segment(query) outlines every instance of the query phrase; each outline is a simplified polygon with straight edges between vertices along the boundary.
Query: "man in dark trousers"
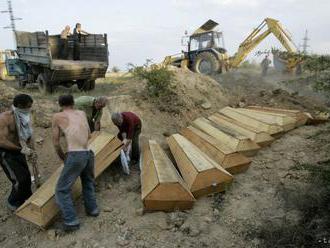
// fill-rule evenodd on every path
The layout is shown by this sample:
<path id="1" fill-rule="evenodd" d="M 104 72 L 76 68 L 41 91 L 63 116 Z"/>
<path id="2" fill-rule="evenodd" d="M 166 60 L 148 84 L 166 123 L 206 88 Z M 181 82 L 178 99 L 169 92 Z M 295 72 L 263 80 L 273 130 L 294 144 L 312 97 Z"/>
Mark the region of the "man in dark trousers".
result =
<path id="1" fill-rule="evenodd" d="M 139 140 L 139 136 L 141 132 L 142 124 L 142 123 L 139 117 L 135 114 L 131 112 L 115 112 L 117 113 L 113 113 L 111 117 L 112 121 L 118 128 L 119 129 L 118 138 L 123 141 L 124 147 L 123 145 L 123 150 L 126 152 L 130 144 L 132 147 L 132 152 L 131 157 L 133 161 L 137 162 L 139 159 L 140 153 Z"/>
<path id="2" fill-rule="evenodd" d="M 0 114 L 0 163 L 6 175 L 12 184 L 12 189 L 7 201 L 7 204 L 10 210 L 14 211 L 19 207 L 32 195 L 31 186 L 31 176 L 26 159 L 26 156 L 33 156 L 36 152 L 28 147 L 33 147 L 32 142 L 33 144 L 32 135 L 33 133 L 30 119 L 30 113 L 33 102 L 31 96 L 24 94 L 20 94 L 15 96 L 11 110 Z M 20 141 L 23 141 L 27 144 L 22 148 Z"/>
<path id="3" fill-rule="evenodd" d="M 266 55 L 264 59 L 263 59 L 261 63 L 262 71 L 262 76 L 266 76 L 267 75 L 268 69 L 271 63 L 270 58 L 269 60 L 268 55 Z"/>
<path id="4" fill-rule="evenodd" d="M 73 56 L 73 60 L 80 60 L 80 44 L 82 41 L 82 36 L 87 35 L 89 34 L 81 29 L 81 24 L 79 23 L 77 23 L 75 27 L 73 32 L 74 42 Z"/>

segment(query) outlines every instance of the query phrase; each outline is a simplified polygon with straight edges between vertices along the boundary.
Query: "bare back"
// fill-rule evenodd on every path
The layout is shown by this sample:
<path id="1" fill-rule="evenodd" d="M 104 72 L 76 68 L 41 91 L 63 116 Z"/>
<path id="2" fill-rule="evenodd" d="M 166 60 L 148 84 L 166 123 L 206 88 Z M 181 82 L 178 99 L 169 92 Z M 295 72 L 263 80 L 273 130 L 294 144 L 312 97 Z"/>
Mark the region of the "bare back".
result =
<path id="1" fill-rule="evenodd" d="M 59 127 L 65 136 L 68 148 L 68 151 L 73 151 L 86 150 L 88 147 L 88 142 L 90 131 L 85 113 L 81 111 L 71 109 L 73 110 L 67 110 L 56 114 L 56 122 Z"/>
<path id="2" fill-rule="evenodd" d="M 15 147 L 19 147 L 19 141 L 16 129 L 15 120 L 12 111 L 5 111 L 7 112 L 0 113 L 0 148 L 9 149 L 15 149 Z"/>

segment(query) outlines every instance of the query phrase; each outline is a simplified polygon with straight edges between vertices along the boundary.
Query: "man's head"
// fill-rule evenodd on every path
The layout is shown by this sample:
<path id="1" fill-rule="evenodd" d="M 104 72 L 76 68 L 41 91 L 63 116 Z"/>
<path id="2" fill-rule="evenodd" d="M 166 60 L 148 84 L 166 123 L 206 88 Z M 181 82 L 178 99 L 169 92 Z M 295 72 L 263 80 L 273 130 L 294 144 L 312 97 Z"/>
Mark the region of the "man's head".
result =
<path id="1" fill-rule="evenodd" d="M 72 95 L 60 95 L 58 99 L 58 103 L 61 108 L 72 108 L 74 105 L 74 99 Z"/>
<path id="2" fill-rule="evenodd" d="M 99 96 L 101 97 L 97 97 L 95 98 L 94 107 L 98 110 L 99 110 L 103 108 L 107 105 L 108 101 L 108 98 L 104 96 Z"/>
<path id="3" fill-rule="evenodd" d="M 70 31 L 70 26 L 68 25 L 66 25 L 65 28 L 66 31 Z"/>
<path id="4" fill-rule="evenodd" d="M 13 104 L 15 108 L 24 109 L 30 109 L 32 107 L 33 101 L 32 97 L 30 95 L 24 94 L 19 94 L 14 97 Z"/>
<path id="5" fill-rule="evenodd" d="M 116 112 L 112 114 L 111 117 L 113 123 L 118 126 L 121 126 L 123 122 L 123 118 L 121 113 L 117 112 Z"/>
<path id="6" fill-rule="evenodd" d="M 81 29 L 81 24 L 80 23 L 76 23 L 76 29 Z"/>

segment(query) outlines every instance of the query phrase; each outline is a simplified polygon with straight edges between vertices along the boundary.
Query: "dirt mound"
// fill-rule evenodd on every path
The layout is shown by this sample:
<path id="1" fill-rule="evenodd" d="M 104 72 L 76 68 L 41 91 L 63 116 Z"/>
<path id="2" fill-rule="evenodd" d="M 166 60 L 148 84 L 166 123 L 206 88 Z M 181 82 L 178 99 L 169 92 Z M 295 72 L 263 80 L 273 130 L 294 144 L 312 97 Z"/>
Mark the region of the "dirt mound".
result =
<path id="1" fill-rule="evenodd" d="M 13 99 L 16 94 L 18 94 L 18 91 L 13 88 L 9 87 L 3 82 L 0 81 L 0 112 L 2 112 L 9 107 L 12 103 Z"/>
<path id="2" fill-rule="evenodd" d="M 258 71 L 239 69 L 239 70 L 213 76 L 214 79 L 226 90 L 230 93 L 229 101 L 231 106 L 252 105 L 257 105 L 297 109 L 313 113 L 319 111 L 327 111 L 327 106 L 319 99 L 312 95 L 306 95 L 300 94 L 300 92 L 291 90 L 282 83 L 283 79 L 290 78 L 290 75 L 285 75 L 271 74 L 266 77 L 262 77 Z"/>

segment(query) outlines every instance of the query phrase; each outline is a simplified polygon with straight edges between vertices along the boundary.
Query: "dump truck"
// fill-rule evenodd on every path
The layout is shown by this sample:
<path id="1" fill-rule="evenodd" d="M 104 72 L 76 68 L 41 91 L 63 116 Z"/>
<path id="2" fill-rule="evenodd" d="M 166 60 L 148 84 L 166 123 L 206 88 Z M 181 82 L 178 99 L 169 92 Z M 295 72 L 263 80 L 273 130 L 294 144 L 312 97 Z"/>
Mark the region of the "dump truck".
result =
<path id="1" fill-rule="evenodd" d="M 107 34 L 94 34 L 82 35 L 79 43 L 80 49 L 80 60 L 73 60 L 74 56 L 74 51 L 75 37 L 71 36 L 68 37 L 68 54 L 67 59 L 62 59 L 61 52 L 62 47 L 61 44 L 60 35 L 49 35 L 48 31 L 42 32 L 30 32 L 16 31 L 15 34 L 17 46 L 17 58 L 13 59 L 7 60 L 7 66 L 8 74 L 16 77 L 20 87 L 24 87 L 28 84 L 37 83 L 41 92 L 45 94 L 52 93 L 57 86 L 61 85 L 65 87 L 70 87 L 76 83 L 80 90 L 85 91 L 93 90 L 95 87 L 95 79 L 104 77 L 107 70 L 109 61 L 108 56 Z"/>

